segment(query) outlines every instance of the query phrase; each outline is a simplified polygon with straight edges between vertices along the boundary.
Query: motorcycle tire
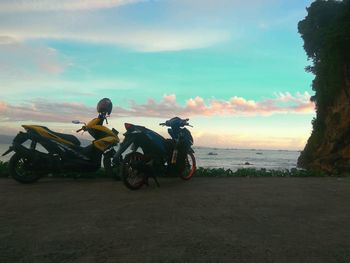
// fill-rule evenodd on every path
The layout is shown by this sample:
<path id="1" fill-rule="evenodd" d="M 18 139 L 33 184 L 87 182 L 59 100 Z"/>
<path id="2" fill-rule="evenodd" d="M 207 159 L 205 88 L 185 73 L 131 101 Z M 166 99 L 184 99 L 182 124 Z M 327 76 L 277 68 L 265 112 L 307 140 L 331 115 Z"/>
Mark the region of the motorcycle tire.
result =
<path id="1" fill-rule="evenodd" d="M 29 162 L 25 158 L 18 153 L 16 153 L 10 158 L 9 163 L 9 173 L 12 178 L 18 182 L 24 184 L 28 184 L 33 183 L 39 180 L 42 176 L 43 175 L 39 172 L 26 171 L 24 166 L 25 162 Z"/>
<path id="2" fill-rule="evenodd" d="M 193 154 L 194 153 L 187 153 L 186 160 L 186 167 L 185 171 L 180 174 L 180 178 L 184 180 L 190 180 L 193 176 L 195 174 L 196 168 L 196 160 Z"/>
<path id="3" fill-rule="evenodd" d="M 124 184 L 128 189 L 133 190 L 137 190 L 141 188 L 146 182 L 146 176 L 143 171 L 138 170 L 135 168 L 133 168 L 133 162 L 143 161 L 145 156 L 141 153 L 137 152 L 134 152 L 129 154 L 124 158 L 121 169 L 121 178 Z"/>

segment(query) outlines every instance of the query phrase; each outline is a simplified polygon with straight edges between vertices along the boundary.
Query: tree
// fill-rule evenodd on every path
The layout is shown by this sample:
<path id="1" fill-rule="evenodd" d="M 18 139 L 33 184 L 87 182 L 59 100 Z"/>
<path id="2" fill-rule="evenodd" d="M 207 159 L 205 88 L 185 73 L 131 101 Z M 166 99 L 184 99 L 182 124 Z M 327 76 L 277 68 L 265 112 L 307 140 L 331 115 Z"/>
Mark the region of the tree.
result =
<path id="1" fill-rule="evenodd" d="M 348 97 L 350 105 L 350 4 L 350 0 L 315 0 L 307 10 L 308 14 L 306 18 L 298 23 L 298 29 L 304 41 L 304 48 L 308 57 L 312 62 L 311 66 L 306 67 L 307 72 L 312 72 L 315 76 L 312 85 L 315 94 L 311 99 L 316 103 L 316 117 L 313 121 L 313 132 L 301 157 L 305 163 L 312 158 L 313 153 L 323 141 L 326 128 L 325 118 L 340 92 L 343 90 Z"/>

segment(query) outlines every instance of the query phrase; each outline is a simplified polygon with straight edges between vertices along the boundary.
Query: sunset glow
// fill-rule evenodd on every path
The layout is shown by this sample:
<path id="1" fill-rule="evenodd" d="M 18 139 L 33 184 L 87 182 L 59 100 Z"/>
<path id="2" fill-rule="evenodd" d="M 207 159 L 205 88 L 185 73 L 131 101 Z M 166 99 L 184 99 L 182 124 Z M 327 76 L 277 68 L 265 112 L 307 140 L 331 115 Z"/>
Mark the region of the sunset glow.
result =
<path id="1" fill-rule="evenodd" d="M 36 123 L 67 133 L 74 133 L 76 127 L 69 121 L 76 119 L 87 121 L 96 115 L 96 103 L 103 97 L 111 98 L 114 106 L 109 125 L 124 133 L 124 122 L 144 125 L 166 136 L 166 131 L 157 124 L 174 116 L 190 118 L 196 145 L 229 148 L 290 149 L 301 150 L 310 134 L 315 105 L 309 99 L 314 94 L 310 87 L 313 77 L 303 69 L 309 64 L 303 49 L 303 43 L 297 31 L 297 23 L 306 16 L 306 8 L 312 1 L 262 0 L 243 1 L 235 0 L 202 1 L 192 0 L 127 0 L 99 1 L 95 0 L 61 1 L 39 0 L 17 1 L 3 0 L 0 5 L 0 134 L 15 135 L 21 128 L 21 124 Z M 90 139 L 86 133 L 83 138 Z"/>

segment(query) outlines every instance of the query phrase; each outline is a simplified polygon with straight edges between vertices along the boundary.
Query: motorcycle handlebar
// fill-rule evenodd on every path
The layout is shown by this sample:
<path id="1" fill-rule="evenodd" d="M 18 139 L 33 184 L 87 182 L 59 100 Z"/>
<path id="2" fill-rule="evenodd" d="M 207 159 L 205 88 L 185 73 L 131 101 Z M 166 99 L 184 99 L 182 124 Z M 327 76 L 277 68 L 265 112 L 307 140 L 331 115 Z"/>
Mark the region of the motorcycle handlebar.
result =
<path id="1" fill-rule="evenodd" d="M 186 124 L 183 124 L 183 126 L 185 126 L 194 127 L 188 123 L 184 123 Z M 160 126 L 167 126 L 167 124 L 165 123 L 159 123 Z"/>
<path id="2" fill-rule="evenodd" d="M 78 133 L 82 131 L 85 131 L 86 130 L 86 126 L 83 126 L 83 127 L 75 131 Z"/>

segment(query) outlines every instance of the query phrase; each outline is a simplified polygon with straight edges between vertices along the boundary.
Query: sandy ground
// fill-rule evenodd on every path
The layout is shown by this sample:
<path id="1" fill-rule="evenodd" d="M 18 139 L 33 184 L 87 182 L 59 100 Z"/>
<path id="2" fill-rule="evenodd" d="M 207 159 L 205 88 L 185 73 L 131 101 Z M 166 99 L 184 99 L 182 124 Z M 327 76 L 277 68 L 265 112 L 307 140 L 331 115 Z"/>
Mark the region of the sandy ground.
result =
<path id="1" fill-rule="evenodd" d="M 135 192 L 127 190 L 121 183 L 105 179 L 44 179 L 33 185 L 21 185 L 9 179 L 0 179 L 0 262 L 83 262 L 274 262 L 278 263 L 289 262 L 319 263 L 324 262 L 350 262 L 350 178 L 195 178 L 189 182 L 183 182 L 179 179 L 160 179 L 161 188 L 157 189 L 154 185 Z"/>

